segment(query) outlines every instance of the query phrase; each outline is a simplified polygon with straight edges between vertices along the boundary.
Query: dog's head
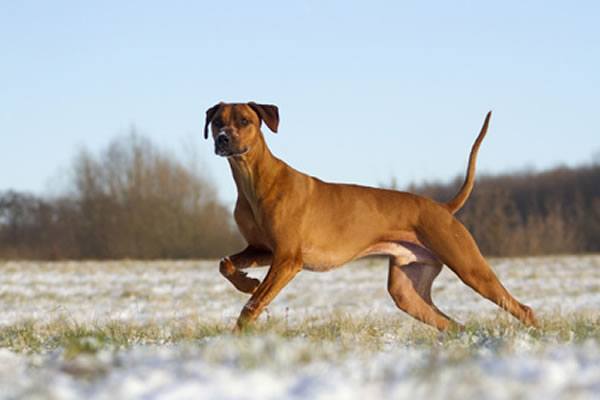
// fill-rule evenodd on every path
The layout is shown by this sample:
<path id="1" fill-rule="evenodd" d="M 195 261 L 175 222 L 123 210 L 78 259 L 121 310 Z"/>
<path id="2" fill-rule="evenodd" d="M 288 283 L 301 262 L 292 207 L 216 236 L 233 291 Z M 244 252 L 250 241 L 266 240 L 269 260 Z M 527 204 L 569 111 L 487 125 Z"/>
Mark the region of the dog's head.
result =
<path id="1" fill-rule="evenodd" d="M 222 102 L 210 108 L 206 112 L 206 117 L 204 129 L 204 137 L 208 139 L 209 124 L 212 130 L 216 154 L 225 157 L 240 156 L 251 150 L 254 144 L 261 135 L 260 127 L 263 120 L 272 132 L 277 132 L 279 121 L 279 115 L 277 106 L 268 104 L 258 104 L 253 102 L 245 103 L 224 103 Z"/>

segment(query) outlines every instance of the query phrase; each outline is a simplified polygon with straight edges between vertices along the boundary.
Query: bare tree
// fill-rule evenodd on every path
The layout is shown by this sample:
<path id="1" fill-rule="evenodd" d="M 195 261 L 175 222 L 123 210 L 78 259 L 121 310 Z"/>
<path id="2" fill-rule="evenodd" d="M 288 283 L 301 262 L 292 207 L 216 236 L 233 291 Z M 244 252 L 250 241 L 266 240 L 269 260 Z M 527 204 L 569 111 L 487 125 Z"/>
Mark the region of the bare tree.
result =
<path id="1" fill-rule="evenodd" d="M 547 171 L 537 172 L 530 171 L 494 176 L 479 176 L 472 195 L 464 207 L 457 215 L 475 236 L 482 251 L 489 255 L 511 256 L 515 255 L 590 252 L 600 252 L 600 164 L 596 163 L 576 168 L 558 167 Z M 458 178 L 449 184 L 431 183 L 410 186 L 408 190 L 422 194 L 440 201 L 446 201 L 451 198 L 462 181 Z"/>
<path id="2" fill-rule="evenodd" d="M 71 185 L 66 193 L 52 200 L 44 200 L 29 196 L 10 193 L 0 196 L 0 256 L 26 258 L 139 258 L 143 259 L 168 258 L 216 257 L 240 248 L 242 243 L 237 231 L 233 228 L 231 214 L 218 200 L 215 187 L 200 171 L 184 164 L 171 154 L 160 150 L 150 140 L 133 133 L 116 139 L 97 156 L 83 149 L 74 158 L 72 170 Z"/>

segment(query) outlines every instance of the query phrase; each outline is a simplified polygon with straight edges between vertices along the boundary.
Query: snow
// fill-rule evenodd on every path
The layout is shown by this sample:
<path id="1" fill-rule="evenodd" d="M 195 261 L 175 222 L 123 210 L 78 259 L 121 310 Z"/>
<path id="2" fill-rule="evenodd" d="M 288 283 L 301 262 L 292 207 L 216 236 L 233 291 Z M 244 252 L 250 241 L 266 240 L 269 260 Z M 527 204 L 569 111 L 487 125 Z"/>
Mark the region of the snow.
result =
<path id="1" fill-rule="evenodd" d="M 367 359 L 351 355 L 331 363 L 316 362 L 300 365 L 279 362 L 259 368 L 247 369 L 235 363 L 214 363 L 204 358 L 205 347 L 213 345 L 209 342 L 199 346 L 182 345 L 162 347 L 139 346 L 117 354 L 105 352 L 92 361 L 98 363 L 97 370 L 109 371 L 92 380 L 80 379 L 68 373 L 64 360 L 54 355 L 45 357 L 39 366 L 34 366 L 28 356 L 14 354 L 6 350 L 0 351 L 0 383 L 2 390 L 0 398 L 32 397 L 66 399 L 262 399 L 348 399 L 387 398 L 404 399 L 427 398 L 461 399 L 468 398 L 504 399 L 521 398 L 549 399 L 562 398 L 597 398 L 600 388 L 600 349 L 596 343 L 558 346 L 550 349 L 504 355 L 483 352 L 461 360 L 451 360 L 430 350 L 401 347 L 376 354 Z M 285 352 L 286 342 L 280 340 L 273 350 Z"/>
<path id="2" fill-rule="evenodd" d="M 248 297 L 238 292 L 218 273 L 218 263 L 214 261 L 156 261 L 152 262 L 120 261 L 116 262 L 68 262 L 46 263 L 8 262 L 0 265 L 0 325 L 10 325 L 22 320 L 49 321 L 66 317 L 79 323 L 126 320 L 163 322 L 200 315 L 203 320 L 220 321 L 233 321 Z M 292 320 L 317 315 L 327 315 L 333 312 L 350 312 L 357 315 L 389 314 L 395 317 L 400 315 L 386 291 L 387 267 L 385 260 L 365 260 L 328 273 L 301 272 L 284 290 L 269 308 L 272 315 L 284 315 Z M 519 300 L 531 306 L 539 313 L 597 311 L 600 304 L 600 256 L 567 257 L 499 259 L 492 262 L 502 282 Z M 495 311 L 497 307 L 480 297 L 458 280 L 452 272 L 445 268 L 434 284 L 433 298 L 442 310 L 459 319 L 465 319 L 475 314 Z M 262 278 L 266 269 L 253 269 L 249 274 Z"/>
<path id="3" fill-rule="evenodd" d="M 533 399 L 591 399 L 600 397 L 600 344 L 596 339 L 581 343 L 549 337 L 538 340 L 524 332 L 517 332 L 514 337 L 488 336 L 484 332 L 461 336 L 442 346 L 422 345 L 400 339 L 396 332 L 385 333 L 383 347 L 375 350 L 348 349 L 338 341 L 317 343 L 301 336 L 288 339 L 272 334 L 240 336 L 228 334 L 191 342 L 163 345 L 135 345 L 126 349 L 103 349 L 95 354 L 82 354 L 69 360 L 61 349 L 31 354 L 17 353 L 0 347 L 0 399 L 28 398 L 73 399 L 351 399 L 379 398 L 414 399 L 516 398 Z M 0 262 L 0 327 L 31 321 L 43 323 L 65 319 L 83 325 L 119 321 L 167 324 L 191 318 L 232 324 L 248 296 L 238 293 L 218 272 L 217 262 L 123 261 L 119 262 L 51 263 L 21 262 Z M 383 260 L 367 260 L 327 273 L 302 272 L 272 304 L 262 321 L 269 315 L 285 318 L 292 324 L 317 316 L 325 320 L 335 312 L 361 317 L 396 318 L 413 327 L 415 323 L 396 309 L 386 291 L 387 266 Z M 521 301 L 533 307 L 540 316 L 588 313 L 598 320 L 600 305 L 600 256 L 569 256 L 493 260 L 493 265 L 505 286 Z M 460 320 L 485 318 L 497 312 L 497 307 L 475 294 L 446 269 L 434 285 L 434 299 L 443 311 Z M 252 270 L 251 275 L 261 277 L 265 270 Z"/>

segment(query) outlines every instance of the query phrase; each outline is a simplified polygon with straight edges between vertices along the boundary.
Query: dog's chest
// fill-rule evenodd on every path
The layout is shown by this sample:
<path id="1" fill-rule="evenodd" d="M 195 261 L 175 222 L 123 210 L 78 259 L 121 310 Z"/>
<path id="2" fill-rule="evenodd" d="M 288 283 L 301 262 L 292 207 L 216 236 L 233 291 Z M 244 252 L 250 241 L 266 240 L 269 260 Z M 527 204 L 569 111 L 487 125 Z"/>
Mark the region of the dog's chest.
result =
<path id="1" fill-rule="evenodd" d="M 240 232 L 249 244 L 262 247 L 270 248 L 268 241 L 266 239 L 266 235 L 261 227 L 260 220 L 245 199 L 246 198 L 239 198 L 234 211 L 234 218 Z"/>

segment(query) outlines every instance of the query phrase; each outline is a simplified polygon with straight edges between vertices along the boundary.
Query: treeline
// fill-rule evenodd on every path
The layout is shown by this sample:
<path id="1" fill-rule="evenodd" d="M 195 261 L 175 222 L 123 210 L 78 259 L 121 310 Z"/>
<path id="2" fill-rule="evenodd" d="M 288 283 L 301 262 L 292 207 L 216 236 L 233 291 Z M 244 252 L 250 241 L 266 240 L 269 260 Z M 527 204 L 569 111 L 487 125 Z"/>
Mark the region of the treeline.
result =
<path id="1" fill-rule="evenodd" d="M 600 162 L 589 165 L 573 168 L 562 167 L 540 172 L 525 172 L 492 176 L 478 176 L 472 195 L 461 211 L 456 214 L 473 234 L 484 254 L 496 256 L 505 256 L 600 252 Z M 422 194 L 440 201 L 446 201 L 452 198 L 462 183 L 462 178 L 448 184 L 431 184 L 413 185 L 407 190 Z"/>
<path id="2" fill-rule="evenodd" d="M 145 259 L 218 257 L 241 248 L 242 242 L 233 225 L 229 210 L 218 202 L 215 187 L 198 171 L 198 167 L 192 162 L 187 165 L 168 153 L 157 149 L 150 141 L 135 134 L 114 140 L 101 154 L 94 155 L 84 150 L 75 157 L 67 185 L 58 196 L 47 198 L 9 191 L 0 194 L 0 259 L 115 259 L 128 258 Z"/>
<path id="3" fill-rule="evenodd" d="M 0 259 L 105 259 L 216 258 L 240 249 L 244 244 L 233 223 L 230 210 L 218 201 L 215 187 L 200 171 L 195 162 L 183 163 L 181 159 L 159 149 L 147 139 L 135 134 L 116 139 L 99 154 L 82 151 L 74 158 L 66 186 L 51 198 L 9 191 L 0 193 Z M 573 168 L 562 167 L 542 172 L 525 172 L 493 176 L 478 176 L 474 191 L 465 206 L 457 215 L 473 234 L 485 255 L 507 256 L 591 252 L 600 252 L 600 161 L 590 165 Z M 406 189 L 444 202 L 452 198 L 462 183 L 462 177 L 450 183 L 412 185 Z"/>

